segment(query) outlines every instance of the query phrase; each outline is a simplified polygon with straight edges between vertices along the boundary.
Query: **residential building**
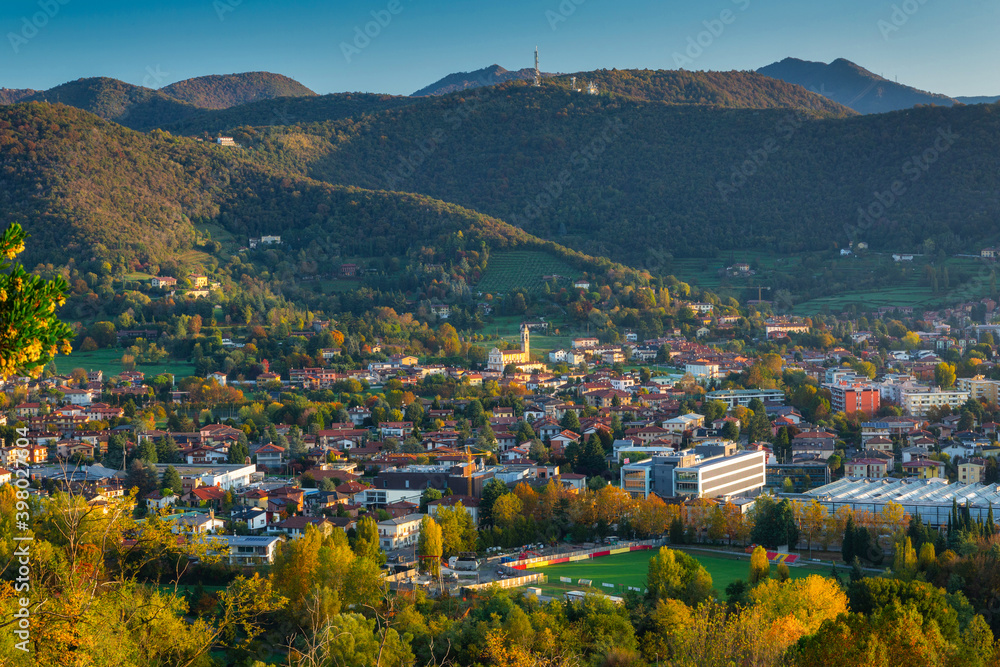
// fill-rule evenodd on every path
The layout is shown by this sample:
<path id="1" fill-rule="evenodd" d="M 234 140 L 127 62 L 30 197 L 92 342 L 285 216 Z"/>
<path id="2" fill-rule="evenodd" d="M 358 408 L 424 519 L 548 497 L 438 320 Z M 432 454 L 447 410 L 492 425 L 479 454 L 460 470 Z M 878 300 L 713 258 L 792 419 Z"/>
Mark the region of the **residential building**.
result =
<path id="1" fill-rule="evenodd" d="M 793 436 L 792 445 L 792 452 L 793 456 L 808 455 L 820 456 L 826 460 L 835 452 L 836 435 L 824 431 L 807 431 Z"/>
<path id="2" fill-rule="evenodd" d="M 870 415 L 878 411 L 880 404 L 880 392 L 877 387 L 864 383 L 847 383 L 839 382 L 833 384 L 825 385 L 831 392 L 831 407 L 834 412 L 843 412 L 849 415 L 860 412 Z"/>
<path id="3" fill-rule="evenodd" d="M 720 368 L 719 364 L 710 362 L 704 359 L 700 359 L 693 362 L 685 364 L 685 373 L 690 374 L 697 379 L 702 380 L 707 380 L 716 379 L 722 376 L 720 372 Z"/>
<path id="4" fill-rule="evenodd" d="M 983 400 L 996 405 L 1000 399 L 1000 381 L 985 379 L 983 375 L 978 375 L 972 378 L 959 378 L 957 381 L 957 386 L 959 390 L 969 392 L 970 397 L 979 401 Z"/>
<path id="5" fill-rule="evenodd" d="M 246 536 L 226 535 L 215 539 L 220 540 L 225 540 L 228 548 L 228 554 L 230 563 L 235 565 L 250 566 L 273 563 L 278 547 L 282 540 L 279 536 Z"/>
<path id="6" fill-rule="evenodd" d="M 967 401 L 971 392 L 955 390 L 944 390 L 939 388 L 921 387 L 920 388 L 903 389 L 900 402 L 900 406 L 909 414 L 916 417 L 925 417 L 930 409 L 943 407 L 958 408 Z"/>
<path id="7" fill-rule="evenodd" d="M 716 400 L 724 402 L 731 408 L 739 406 L 747 407 L 753 399 L 758 399 L 764 403 L 773 402 L 784 402 L 784 392 L 780 390 L 761 390 L 757 389 L 741 390 L 731 390 L 721 390 L 709 392 L 705 395 L 707 400 Z"/>
<path id="8" fill-rule="evenodd" d="M 473 497 L 457 495 L 452 495 L 427 503 L 427 510 L 429 515 L 436 516 L 439 509 L 449 507 L 453 507 L 459 504 L 468 512 L 474 524 L 478 525 L 479 515 L 479 500 Z"/>
<path id="9" fill-rule="evenodd" d="M 267 513 L 265 509 L 254 507 L 243 507 L 232 510 L 231 519 L 236 522 L 242 522 L 246 523 L 249 530 L 254 531 L 261 530 L 265 528 L 267 524 Z"/>
<path id="10" fill-rule="evenodd" d="M 957 464 L 957 471 L 958 469 L 957 482 L 964 484 L 980 484 L 984 482 L 985 472 L 985 466 L 981 460 L 972 460 Z"/>
<path id="11" fill-rule="evenodd" d="M 941 470 L 945 464 L 938 462 L 925 459 L 912 459 L 914 460 L 902 463 L 903 472 L 906 477 L 914 477 L 920 479 L 931 479 L 937 477 L 944 477 Z"/>
<path id="12" fill-rule="evenodd" d="M 267 532 L 281 532 L 286 534 L 293 538 L 298 538 L 304 536 L 308 527 L 312 526 L 318 530 L 322 535 L 329 535 L 336 527 L 333 522 L 324 517 L 291 516 L 284 520 L 269 527 Z"/>
<path id="13" fill-rule="evenodd" d="M 263 445 L 256 450 L 257 464 L 265 467 L 269 469 L 280 469 L 287 462 L 285 448 L 272 443 L 268 443 Z"/>
<path id="14" fill-rule="evenodd" d="M 869 458 L 859 458 L 850 460 L 844 463 L 845 477 L 852 478 L 879 478 L 886 477 L 888 473 L 888 460 Z"/>
<path id="15" fill-rule="evenodd" d="M 412 433 L 413 429 L 413 422 L 384 422 L 379 424 L 379 429 L 382 439 L 391 437 L 398 439 L 404 439 Z"/>
<path id="16" fill-rule="evenodd" d="M 177 283 L 177 279 L 172 277 L 153 277 L 151 280 L 151 286 L 155 289 L 170 289 L 175 287 Z"/>
<path id="17" fill-rule="evenodd" d="M 420 531 L 420 524 L 425 515 L 419 514 L 411 514 L 405 516 L 378 522 L 377 526 L 380 537 L 382 549 L 386 551 L 393 550 L 415 545 L 418 539 Z"/>

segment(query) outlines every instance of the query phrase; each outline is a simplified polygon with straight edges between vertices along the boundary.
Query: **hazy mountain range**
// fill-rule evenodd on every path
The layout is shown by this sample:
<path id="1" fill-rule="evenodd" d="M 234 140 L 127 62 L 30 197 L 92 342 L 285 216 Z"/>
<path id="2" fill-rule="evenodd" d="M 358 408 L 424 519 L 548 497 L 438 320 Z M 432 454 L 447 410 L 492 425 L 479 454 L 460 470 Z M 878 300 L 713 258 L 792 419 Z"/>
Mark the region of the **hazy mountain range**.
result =
<path id="1" fill-rule="evenodd" d="M 828 64 L 788 58 L 756 70 L 761 74 L 799 85 L 864 114 L 889 112 L 927 104 L 950 106 L 959 103 L 967 104 L 996 102 L 1000 97 L 962 97 L 954 98 L 922 90 L 889 80 L 845 59 L 838 59 Z"/>

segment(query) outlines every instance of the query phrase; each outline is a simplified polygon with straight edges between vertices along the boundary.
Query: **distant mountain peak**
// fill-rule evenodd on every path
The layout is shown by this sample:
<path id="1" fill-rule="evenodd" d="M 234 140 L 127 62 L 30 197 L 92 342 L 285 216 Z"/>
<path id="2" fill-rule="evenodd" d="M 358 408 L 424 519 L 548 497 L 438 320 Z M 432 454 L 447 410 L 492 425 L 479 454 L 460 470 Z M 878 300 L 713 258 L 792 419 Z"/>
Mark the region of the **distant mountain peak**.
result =
<path id="1" fill-rule="evenodd" d="M 513 80 L 532 80 L 534 76 L 534 68 L 525 68 L 514 71 L 508 70 L 496 63 L 487 67 L 469 72 L 459 72 L 450 74 L 435 82 L 413 93 L 413 97 L 428 96 L 437 96 L 465 90 L 487 86 L 491 86 Z M 542 77 L 549 77 L 554 75 L 548 73 L 542 73 Z"/>
<path id="2" fill-rule="evenodd" d="M 295 80 L 283 75 L 260 71 L 218 75 L 210 75 L 192 78 L 171 84 L 160 89 L 164 94 L 205 109 L 225 109 L 255 101 L 285 97 L 313 97 L 316 93 Z"/>

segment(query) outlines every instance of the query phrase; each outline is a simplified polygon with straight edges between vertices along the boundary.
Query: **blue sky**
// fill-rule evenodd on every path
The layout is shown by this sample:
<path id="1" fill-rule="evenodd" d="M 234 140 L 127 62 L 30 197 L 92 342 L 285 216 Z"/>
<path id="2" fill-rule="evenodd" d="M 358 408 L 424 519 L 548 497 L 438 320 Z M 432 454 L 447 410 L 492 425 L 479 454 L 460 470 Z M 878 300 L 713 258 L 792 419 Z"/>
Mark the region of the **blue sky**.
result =
<path id="1" fill-rule="evenodd" d="M 825 2 L 778 0 L 507 0 L 500 2 L 464 0 L 184 0 L 3 0 L 0 4 L 0 87 L 45 89 L 76 78 L 103 75 L 154 88 L 198 75 L 263 70 L 289 75 L 318 92 L 365 91 L 408 94 L 451 72 L 471 70 L 497 63 L 511 70 L 531 65 L 534 46 L 539 45 L 544 71 L 567 72 L 603 68 L 674 68 L 722 70 L 755 69 L 788 56 L 827 62 L 841 56 L 899 82 L 948 95 L 1000 95 L 999 44 L 995 37 L 1000 17 L 1000 0 L 829 0 Z M 374 37 L 354 39 L 367 26 Z M 687 47 L 701 39 L 702 47 Z"/>

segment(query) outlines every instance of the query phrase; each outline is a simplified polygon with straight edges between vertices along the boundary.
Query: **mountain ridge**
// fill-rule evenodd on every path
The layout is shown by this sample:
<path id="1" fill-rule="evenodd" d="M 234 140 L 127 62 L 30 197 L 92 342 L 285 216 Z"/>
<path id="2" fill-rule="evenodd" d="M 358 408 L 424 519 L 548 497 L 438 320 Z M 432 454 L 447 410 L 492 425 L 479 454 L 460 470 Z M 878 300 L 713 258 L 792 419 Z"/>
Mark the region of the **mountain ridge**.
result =
<path id="1" fill-rule="evenodd" d="M 943 106 L 952 106 L 960 102 L 956 99 L 943 95 L 922 90 L 886 79 L 844 58 L 838 58 L 828 64 L 789 57 L 758 69 L 758 73 L 780 80 L 802 86 L 863 114 L 883 113 L 911 108 L 918 105 L 933 104 Z"/>
<path id="2" fill-rule="evenodd" d="M 534 68 L 528 68 L 512 71 L 508 70 L 497 64 L 469 72 L 458 72 L 450 74 L 427 86 L 411 94 L 412 97 L 438 96 L 485 86 L 491 86 L 509 81 L 531 81 L 534 77 Z M 555 75 L 544 72 L 540 74 L 544 79 Z"/>
<path id="3" fill-rule="evenodd" d="M 265 99 L 272 99 L 282 97 L 311 97 L 317 94 L 295 80 L 283 75 L 266 72 L 244 72 L 225 75 L 207 75 L 184 80 L 159 88 L 160 92 L 203 109 L 223 109 Z"/>
<path id="4" fill-rule="evenodd" d="M 64 83 L 44 91 L 18 90 L 3 89 L 0 93 L 0 105 L 33 102 L 61 103 L 81 109 L 134 130 L 146 130 L 178 123 L 207 109 L 219 110 L 243 99 L 261 100 L 278 99 L 275 95 L 282 92 L 298 92 L 304 97 L 316 95 L 288 77 L 266 73 L 252 72 L 235 75 L 215 75 L 186 80 L 158 90 L 135 85 L 108 77 L 87 77 Z M 186 101 L 162 91 L 166 89 L 172 90 L 193 101 Z"/>

